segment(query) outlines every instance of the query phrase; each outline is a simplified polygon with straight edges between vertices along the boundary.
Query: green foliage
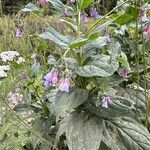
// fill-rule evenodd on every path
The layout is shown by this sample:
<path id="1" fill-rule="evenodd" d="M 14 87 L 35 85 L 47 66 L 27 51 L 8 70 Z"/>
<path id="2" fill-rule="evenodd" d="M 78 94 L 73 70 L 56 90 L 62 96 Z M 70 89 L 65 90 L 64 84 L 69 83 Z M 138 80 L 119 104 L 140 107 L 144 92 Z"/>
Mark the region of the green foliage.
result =
<path id="1" fill-rule="evenodd" d="M 115 14 L 109 13 L 107 16 L 97 17 L 88 28 L 82 23 L 82 11 L 90 5 L 94 4 L 93 0 L 79 0 L 76 4 L 68 3 L 65 5 L 58 0 L 49 0 L 56 10 L 63 13 L 66 8 L 71 15 L 65 14 L 66 18 L 61 17 L 61 21 L 66 25 L 64 32 L 59 32 L 55 26 L 51 27 L 40 15 L 40 11 L 36 14 L 35 10 L 39 10 L 34 4 L 28 4 L 23 11 L 30 12 L 46 24 L 46 29 L 32 37 L 38 42 L 34 48 L 36 51 L 32 57 L 33 62 L 27 73 L 27 79 L 23 82 L 20 85 L 25 103 L 17 105 L 12 109 L 18 112 L 26 112 L 30 110 L 33 114 L 34 118 L 31 127 L 25 124 L 26 128 L 41 140 L 34 142 L 28 139 L 19 140 L 19 144 L 23 141 L 23 145 L 32 150 L 41 149 L 56 149 L 63 150 L 67 149 L 72 150 L 130 150 L 134 149 L 145 150 L 150 150 L 150 137 L 149 128 L 150 130 L 149 113 L 150 107 L 148 94 L 149 86 L 149 71 L 147 58 L 149 57 L 148 50 L 148 44 L 149 36 L 145 36 L 143 32 L 145 24 L 139 19 L 139 14 L 142 4 L 138 4 L 126 1 L 118 5 L 118 12 Z M 10 124 L 2 129 L 4 136 L 12 124 Z M 54 42 L 56 45 L 49 50 L 49 41 Z M 23 125 L 23 120 L 19 119 Z M 125 7 L 119 8 L 123 5 Z"/>

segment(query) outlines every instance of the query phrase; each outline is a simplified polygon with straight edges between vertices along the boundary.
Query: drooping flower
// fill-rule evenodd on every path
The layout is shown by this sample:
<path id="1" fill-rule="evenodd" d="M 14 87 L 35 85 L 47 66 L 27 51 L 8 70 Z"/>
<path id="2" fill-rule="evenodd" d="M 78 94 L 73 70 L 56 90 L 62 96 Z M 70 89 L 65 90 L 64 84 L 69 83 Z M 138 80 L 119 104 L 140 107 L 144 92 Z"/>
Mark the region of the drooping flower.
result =
<path id="1" fill-rule="evenodd" d="M 108 43 L 111 43 L 112 41 L 112 37 L 108 34 L 106 32 L 105 36 L 106 38 Z"/>
<path id="2" fill-rule="evenodd" d="M 69 16 L 68 8 L 64 8 L 64 14 L 65 16 Z"/>
<path id="3" fill-rule="evenodd" d="M 38 4 L 42 6 L 46 5 L 48 2 L 48 0 L 38 0 Z"/>
<path id="4" fill-rule="evenodd" d="M 97 8 L 91 7 L 90 11 L 91 17 L 97 18 L 99 15 L 96 9 Z"/>
<path id="5" fill-rule="evenodd" d="M 126 69 L 120 69 L 118 72 L 120 76 L 126 79 L 127 77 L 128 79 L 128 70 Z"/>
<path id="6" fill-rule="evenodd" d="M 18 38 L 23 36 L 23 29 L 21 27 L 17 27 L 15 31 L 15 36 Z"/>
<path id="7" fill-rule="evenodd" d="M 145 25 L 144 30 L 144 35 L 150 35 L 150 24 L 146 24 L 148 25 Z"/>
<path id="8" fill-rule="evenodd" d="M 70 79 L 67 77 L 66 77 L 63 79 L 62 80 L 59 86 L 59 90 L 62 92 L 69 92 L 70 83 Z"/>
<path id="9" fill-rule="evenodd" d="M 113 103 L 112 102 L 112 101 L 109 96 L 103 96 L 102 99 L 102 107 L 104 108 L 108 108 L 109 104 Z"/>
<path id="10" fill-rule="evenodd" d="M 142 22 L 146 22 L 147 21 L 147 17 L 146 12 L 145 10 L 141 10 L 139 15 Z"/>
<path id="11" fill-rule="evenodd" d="M 81 22 L 86 23 L 88 22 L 88 18 L 86 17 L 88 17 L 87 13 L 83 12 L 81 15 Z"/>
<path id="12" fill-rule="evenodd" d="M 43 79 L 45 80 L 44 85 L 46 87 L 51 86 L 55 86 L 58 81 L 58 77 L 59 73 L 58 70 L 53 68 L 49 73 L 45 75 Z"/>

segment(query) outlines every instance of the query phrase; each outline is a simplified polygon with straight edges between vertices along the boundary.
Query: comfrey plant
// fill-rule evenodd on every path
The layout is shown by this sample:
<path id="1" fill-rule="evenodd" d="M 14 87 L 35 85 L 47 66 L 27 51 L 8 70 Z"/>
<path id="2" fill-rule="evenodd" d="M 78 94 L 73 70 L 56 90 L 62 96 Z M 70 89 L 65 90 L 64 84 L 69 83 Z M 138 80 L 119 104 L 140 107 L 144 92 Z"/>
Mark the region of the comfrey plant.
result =
<path id="1" fill-rule="evenodd" d="M 51 51 L 48 60 L 49 69 L 42 71 L 42 61 L 40 63 L 41 71 L 36 74 L 39 83 L 39 76 L 41 81 L 42 91 L 38 92 L 39 88 L 35 90 L 34 97 L 41 102 L 41 107 L 45 113 L 46 117 L 50 123 L 48 127 L 50 133 L 48 136 L 52 135 L 54 147 L 54 149 L 85 150 L 149 150 L 150 148 L 150 135 L 146 127 L 149 127 L 148 114 L 149 107 L 147 78 L 148 74 L 148 68 L 140 67 L 142 64 L 138 58 L 142 56 L 146 66 L 145 56 L 148 56 L 148 52 L 145 52 L 145 43 L 149 40 L 150 31 L 149 14 L 145 15 L 149 8 L 143 10 L 141 6 L 136 1 L 125 7 L 123 13 L 110 14 L 125 4 L 130 4 L 128 0 L 120 4 L 105 16 L 99 16 L 95 9 L 92 5 L 91 8 L 95 23 L 84 31 L 85 24 L 89 21 L 85 13 L 84 9 L 93 4 L 93 0 L 78 0 L 73 4 L 74 1 L 70 1 L 69 5 L 65 5 L 59 0 L 38 1 L 45 5 L 49 2 L 53 5 L 56 10 L 66 17 L 66 20 L 62 19 L 64 24 L 73 31 L 73 35 L 63 35 L 50 26 L 38 36 L 44 40 L 49 40 L 58 45 L 58 50 Z M 29 11 L 38 16 L 34 13 L 40 9 L 30 2 L 22 11 Z M 73 22 L 69 22 L 70 18 L 72 18 Z M 130 27 L 125 28 L 126 24 Z M 144 87 L 141 83 L 145 82 Z M 28 83 L 29 86 L 34 83 Z"/>

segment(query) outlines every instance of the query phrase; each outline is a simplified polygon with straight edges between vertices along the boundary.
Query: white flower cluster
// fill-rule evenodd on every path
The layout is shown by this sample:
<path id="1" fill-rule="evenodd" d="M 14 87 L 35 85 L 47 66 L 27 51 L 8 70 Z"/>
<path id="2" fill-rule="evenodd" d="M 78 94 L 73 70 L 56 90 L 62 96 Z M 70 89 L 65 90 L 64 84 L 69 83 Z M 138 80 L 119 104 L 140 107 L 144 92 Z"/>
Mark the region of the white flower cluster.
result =
<path id="1" fill-rule="evenodd" d="M 3 62 L 11 61 L 15 60 L 13 59 L 17 57 L 20 55 L 17 51 L 5 51 L 0 53 L 0 58 L 1 58 Z"/>
<path id="2" fill-rule="evenodd" d="M 17 61 L 17 64 L 20 64 L 25 62 L 25 59 L 23 57 L 19 57 Z"/>
<path id="3" fill-rule="evenodd" d="M 7 72 L 10 68 L 10 66 L 8 65 L 0 65 L 0 78 L 7 77 L 6 70 Z"/>

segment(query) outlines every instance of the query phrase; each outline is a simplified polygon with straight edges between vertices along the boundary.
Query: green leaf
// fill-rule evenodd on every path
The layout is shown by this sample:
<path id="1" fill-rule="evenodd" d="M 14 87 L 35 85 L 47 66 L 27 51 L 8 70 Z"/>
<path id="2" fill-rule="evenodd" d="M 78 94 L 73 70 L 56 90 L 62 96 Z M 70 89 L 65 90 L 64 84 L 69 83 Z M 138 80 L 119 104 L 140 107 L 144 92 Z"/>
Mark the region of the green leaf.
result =
<path id="1" fill-rule="evenodd" d="M 77 30 L 77 26 L 66 20 L 62 19 L 59 20 L 67 25 L 66 26 L 73 30 L 75 33 Z"/>
<path id="2" fill-rule="evenodd" d="M 150 52 L 150 42 L 148 41 L 146 42 L 145 43 L 145 50 L 146 52 Z"/>
<path id="3" fill-rule="evenodd" d="M 14 111 L 21 112 L 27 112 L 32 110 L 37 113 L 37 111 L 38 113 L 41 109 L 35 106 L 26 104 L 19 104 L 13 108 Z"/>
<path id="4" fill-rule="evenodd" d="M 69 46 L 70 48 L 74 48 L 82 46 L 87 40 L 88 42 L 88 39 L 80 38 L 78 39 L 77 39 L 72 42 L 71 43 Z"/>
<path id="5" fill-rule="evenodd" d="M 99 26 L 93 31 L 98 32 L 99 32 L 103 30 L 107 30 L 105 29 L 108 28 L 109 25 L 114 25 L 114 23 L 115 19 L 111 20 L 110 20 L 104 23 Z"/>
<path id="6" fill-rule="evenodd" d="M 59 0 L 48 0 L 54 7 L 56 10 L 62 12 L 64 9 L 65 5 Z"/>
<path id="7" fill-rule="evenodd" d="M 108 53 L 110 54 L 112 58 L 115 58 L 121 54 L 121 46 L 119 42 L 115 42 L 111 43 L 108 49 Z"/>
<path id="8" fill-rule="evenodd" d="M 20 11 L 29 12 L 33 12 L 31 11 L 39 12 L 40 10 L 37 6 L 32 3 L 30 3 L 26 5 L 25 8 L 24 8 Z"/>
<path id="9" fill-rule="evenodd" d="M 81 8 L 84 9 L 88 7 L 93 1 L 94 0 L 83 0 L 83 2 Z"/>
<path id="10" fill-rule="evenodd" d="M 118 58 L 118 62 L 122 64 L 121 65 L 129 70 L 130 70 L 130 66 L 126 55 L 125 53 L 121 52 L 121 56 L 119 57 Z"/>
<path id="11" fill-rule="evenodd" d="M 95 56 L 94 60 L 83 66 L 77 67 L 76 69 L 76 73 L 81 76 L 88 77 L 96 76 L 107 77 L 113 75 L 116 70 L 117 72 L 117 70 L 119 66 L 119 64 L 115 61 L 112 60 L 110 63 L 110 56 L 104 55 L 99 55 L 98 57 L 97 55 L 97 59 Z"/>
<path id="12" fill-rule="evenodd" d="M 83 51 L 86 52 L 86 53 L 94 50 L 102 47 L 106 45 L 107 43 L 107 38 L 105 37 L 98 37 L 97 39 L 86 43 L 86 44 L 83 45 Z"/>
<path id="13" fill-rule="evenodd" d="M 135 19 L 137 19 L 139 16 L 139 12 L 140 10 L 132 6 L 130 6 L 126 8 L 125 13 L 126 14 L 131 16 Z"/>
<path id="14" fill-rule="evenodd" d="M 116 23 L 120 25 L 126 24 L 128 22 L 133 18 L 131 15 L 124 14 L 120 16 L 116 19 Z"/>
<path id="15" fill-rule="evenodd" d="M 59 136 L 63 134 L 64 133 L 66 134 L 67 142 L 69 149 L 70 150 L 98 150 L 100 145 L 101 139 L 102 141 L 102 136 L 103 124 L 102 120 L 99 118 L 94 117 L 90 117 L 84 113 L 79 114 L 75 112 L 71 114 L 68 117 L 61 121 L 59 130 L 58 131 L 57 136 Z"/>
<path id="16" fill-rule="evenodd" d="M 146 128 L 142 125 L 133 117 L 123 117 L 125 118 L 114 120 L 116 121 L 105 121 L 106 126 L 107 126 L 106 130 L 103 135 L 104 135 L 104 137 L 103 141 L 110 149 L 111 150 L 120 150 L 120 148 L 123 150 L 149 150 L 150 148 L 150 135 Z M 110 138 L 112 140 L 109 140 Z M 108 138 L 109 136 L 109 139 Z"/>
<path id="17" fill-rule="evenodd" d="M 93 99 L 91 101 L 89 98 L 89 102 L 85 104 L 85 108 L 89 110 L 93 113 L 99 116 L 100 117 L 102 117 L 110 119 L 118 117 L 121 117 L 127 114 L 131 114 L 134 107 L 135 103 L 133 100 L 132 102 L 130 98 L 126 98 L 121 96 L 112 96 L 111 94 L 110 99 L 111 97 L 112 102 L 107 109 L 101 107 L 102 102 L 100 101 L 103 100 L 99 98 L 99 106 L 98 103 L 98 99 L 97 101 Z M 97 108 L 96 106 L 97 104 Z"/>
<path id="18" fill-rule="evenodd" d="M 67 113 L 71 112 L 72 111 L 79 106 L 85 101 L 87 100 L 88 95 L 88 91 L 85 89 L 73 89 L 75 90 L 71 89 L 69 93 L 59 92 L 55 93 L 57 92 L 49 92 L 51 93 L 47 94 L 47 97 L 50 103 L 51 103 L 50 107 L 50 111 L 54 113 L 57 117 L 59 117 L 66 114 Z"/>
<path id="19" fill-rule="evenodd" d="M 68 11 L 73 12 L 73 9 L 70 7 L 65 5 L 59 0 L 47 0 L 54 6 L 55 10 L 57 10 L 59 12 L 64 13 L 65 8 L 69 9 L 68 10 Z"/>
<path id="20" fill-rule="evenodd" d="M 68 47 L 69 43 L 71 42 L 72 38 L 67 36 L 64 36 L 57 32 L 54 28 L 50 27 L 46 29 L 45 32 L 44 32 L 38 36 L 41 37 L 43 39 L 48 39 L 54 42 L 60 46 L 60 47 L 64 48 Z"/>

